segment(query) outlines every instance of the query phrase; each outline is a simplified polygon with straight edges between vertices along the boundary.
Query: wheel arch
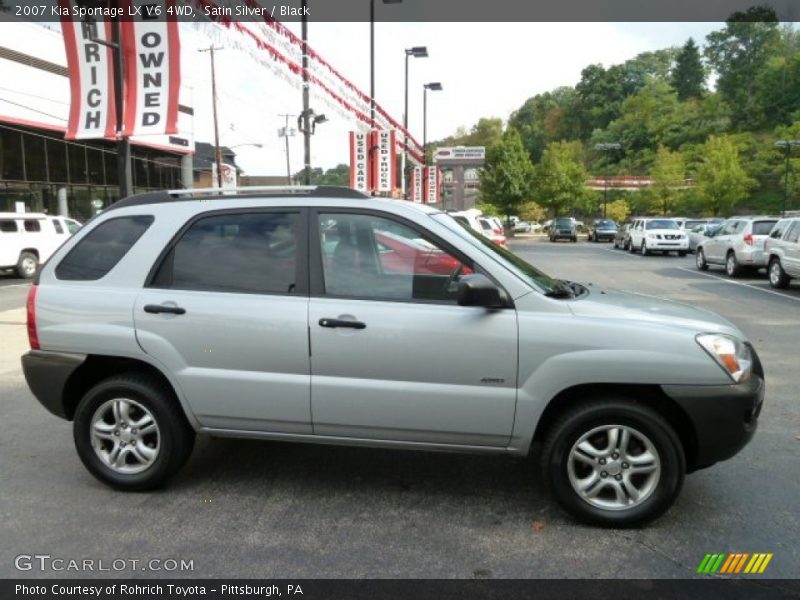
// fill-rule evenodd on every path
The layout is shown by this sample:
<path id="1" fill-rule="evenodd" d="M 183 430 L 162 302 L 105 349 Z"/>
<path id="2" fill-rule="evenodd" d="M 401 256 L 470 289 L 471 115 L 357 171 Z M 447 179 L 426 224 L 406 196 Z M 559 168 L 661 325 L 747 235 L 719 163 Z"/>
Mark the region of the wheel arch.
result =
<path id="1" fill-rule="evenodd" d="M 687 462 L 687 471 L 691 472 L 696 462 L 697 452 L 697 432 L 688 415 L 673 399 L 666 395 L 659 385 L 651 384 L 584 383 L 572 386 L 558 392 L 547 404 L 536 425 L 531 445 L 541 443 L 550 428 L 562 414 L 580 404 L 613 395 L 619 395 L 621 399 L 629 400 L 647 406 L 660 414 L 674 429 L 683 447 Z"/>
<path id="2" fill-rule="evenodd" d="M 172 392 L 175 401 L 179 404 L 186 419 L 195 430 L 199 428 L 195 418 L 179 393 L 178 388 L 162 370 L 154 365 L 140 359 L 127 357 L 100 355 L 88 355 L 86 359 L 70 376 L 65 384 L 62 399 L 65 415 L 68 420 L 73 420 L 78 404 L 87 391 L 99 382 L 112 376 L 127 372 L 145 373 L 155 378 Z"/>

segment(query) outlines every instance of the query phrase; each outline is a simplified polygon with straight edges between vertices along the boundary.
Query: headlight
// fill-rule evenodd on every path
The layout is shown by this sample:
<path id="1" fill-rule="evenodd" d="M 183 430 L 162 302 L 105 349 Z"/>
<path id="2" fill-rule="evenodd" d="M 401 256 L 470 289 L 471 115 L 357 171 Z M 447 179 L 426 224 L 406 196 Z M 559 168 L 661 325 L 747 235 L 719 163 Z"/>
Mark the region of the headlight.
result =
<path id="1" fill-rule="evenodd" d="M 743 381 L 750 376 L 752 365 L 752 357 L 749 347 L 737 338 L 723 334 L 700 334 L 696 336 L 697 343 L 713 357 L 716 361 L 731 377 L 736 382 Z"/>
<path id="2" fill-rule="evenodd" d="M 655 239 L 659 236 L 657 234 L 649 233 L 647 233 L 646 236 L 649 239 Z"/>

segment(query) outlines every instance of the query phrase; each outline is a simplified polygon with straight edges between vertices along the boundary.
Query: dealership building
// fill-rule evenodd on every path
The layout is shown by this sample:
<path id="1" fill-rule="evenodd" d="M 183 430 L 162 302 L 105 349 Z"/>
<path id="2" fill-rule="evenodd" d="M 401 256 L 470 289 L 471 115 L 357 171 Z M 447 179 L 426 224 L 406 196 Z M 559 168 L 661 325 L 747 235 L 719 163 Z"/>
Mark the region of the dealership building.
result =
<path id="1" fill-rule="evenodd" d="M 70 104 L 70 90 L 64 42 L 58 24 L 38 24 L 23 22 L 4 23 L 4 35 L 0 41 L 0 211 L 24 210 L 60 214 L 84 221 L 119 198 L 116 144 L 114 140 L 64 140 Z M 181 103 L 178 122 L 180 135 L 131 138 L 132 172 L 134 191 L 191 187 L 194 139 L 185 133 L 193 131 L 193 109 Z"/>

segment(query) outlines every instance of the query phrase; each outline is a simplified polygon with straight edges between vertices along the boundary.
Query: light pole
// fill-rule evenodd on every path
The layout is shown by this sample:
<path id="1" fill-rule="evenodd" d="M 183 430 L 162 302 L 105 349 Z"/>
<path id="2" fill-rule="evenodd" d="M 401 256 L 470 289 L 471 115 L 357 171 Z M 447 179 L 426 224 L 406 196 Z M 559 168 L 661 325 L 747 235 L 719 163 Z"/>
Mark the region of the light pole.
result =
<path id="1" fill-rule="evenodd" d="M 427 47 L 419 46 L 405 49 L 405 94 L 403 119 L 404 131 L 404 149 L 401 168 L 402 177 L 401 181 L 402 187 L 403 197 L 408 200 L 407 185 L 407 177 L 408 133 L 408 112 L 409 102 L 408 98 L 409 76 L 409 57 L 421 58 L 428 57 Z"/>
<path id="2" fill-rule="evenodd" d="M 443 89 L 441 83 L 437 82 L 431 82 L 423 85 L 424 90 L 423 95 L 423 151 L 425 164 L 427 164 L 427 90 L 436 91 L 440 91 Z"/>
<path id="3" fill-rule="evenodd" d="M 374 36 L 375 14 L 375 0 L 370 0 L 370 123 L 371 129 L 375 129 L 375 43 Z M 385 4 L 400 4 L 403 0 L 381 0 Z"/>
<path id="4" fill-rule="evenodd" d="M 263 145 L 260 143 L 240 143 L 242 144 L 237 144 L 232 146 L 228 146 L 228 149 L 232 150 L 232 149 L 240 147 L 246 147 L 251 146 L 249 147 L 263 148 Z"/>
<path id="5" fill-rule="evenodd" d="M 215 161 L 217 173 L 217 186 L 222 189 L 222 172 L 221 168 L 222 162 L 221 148 L 219 144 L 218 118 L 217 115 L 217 100 L 215 76 L 215 65 L 214 54 L 216 50 L 222 49 L 212 45 L 206 49 L 200 49 L 199 52 L 209 52 L 210 56 L 212 85 L 212 107 L 214 128 L 215 144 Z"/>
<path id="6" fill-rule="evenodd" d="M 297 119 L 298 127 L 304 137 L 305 160 L 304 167 L 304 185 L 311 185 L 311 169 L 310 146 L 310 138 L 315 132 L 316 125 L 327 122 L 327 117 L 323 114 L 317 115 L 314 110 L 310 108 L 306 108 Z"/>
<path id="7" fill-rule="evenodd" d="M 800 146 L 800 140 L 780 140 L 775 142 L 775 146 L 783 148 L 785 151 L 785 165 L 784 188 L 784 196 L 783 201 L 782 216 L 785 216 L 787 208 L 789 191 L 789 178 L 790 162 L 791 148 L 794 146 Z"/>
<path id="8" fill-rule="evenodd" d="M 606 157 L 604 173 L 604 184 L 603 207 L 603 218 L 606 218 L 608 183 L 608 173 L 609 161 Z M 618 143 L 599 143 L 595 145 L 595 149 L 604 152 L 609 152 L 621 150 L 622 146 Z"/>

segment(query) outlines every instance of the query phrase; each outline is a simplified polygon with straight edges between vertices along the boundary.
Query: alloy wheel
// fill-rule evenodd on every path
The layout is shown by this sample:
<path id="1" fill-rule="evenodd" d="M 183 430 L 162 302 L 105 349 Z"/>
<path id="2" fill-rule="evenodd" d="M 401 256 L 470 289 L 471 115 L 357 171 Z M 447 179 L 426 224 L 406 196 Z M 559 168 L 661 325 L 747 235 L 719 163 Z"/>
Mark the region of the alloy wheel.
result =
<path id="1" fill-rule="evenodd" d="M 592 429 L 577 439 L 570 452 L 567 465 L 569 480 L 575 492 L 586 502 L 595 507 L 607 510 L 625 510 L 642 504 L 656 490 L 661 474 L 661 459 L 652 441 L 644 434 L 632 427 L 624 425 L 603 425 Z"/>
<path id="2" fill-rule="evenodd" d="M 144 471 L 153 465 L 159 453 L 161 438 L 159 428 L 152 413 L 140 403 L 128 398 L 113 398 L 100 405 L 91 419 L 90 428 L 91 444 L 96 454 L 105 466 L 120 474 L 136 474 Z"/>

